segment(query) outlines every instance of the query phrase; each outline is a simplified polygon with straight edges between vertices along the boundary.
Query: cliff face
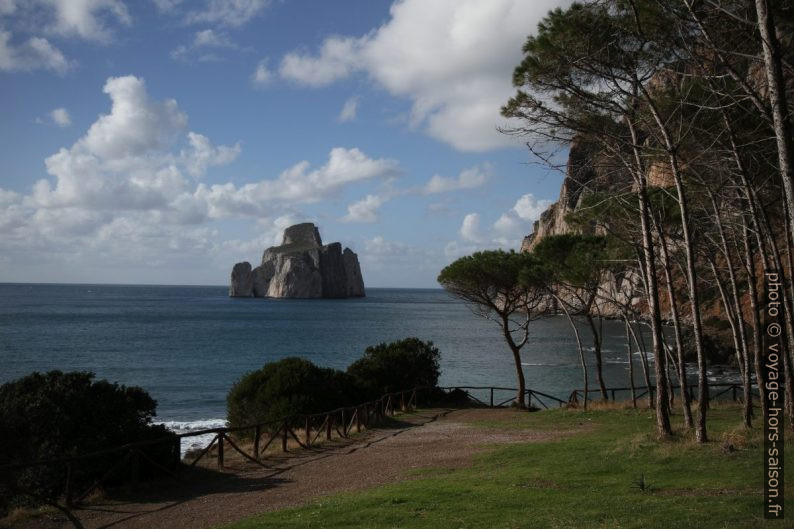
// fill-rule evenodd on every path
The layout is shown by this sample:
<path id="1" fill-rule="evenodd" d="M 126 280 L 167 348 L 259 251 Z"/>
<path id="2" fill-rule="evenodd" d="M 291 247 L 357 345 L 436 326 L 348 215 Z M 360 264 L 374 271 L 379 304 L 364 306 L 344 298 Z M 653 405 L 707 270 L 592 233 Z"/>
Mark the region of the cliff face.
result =
<path id="1" fill-rule="evenodd" d="M 281 245 L 267 248 L 264 252 L 260 266 L 254 268 L 247 262 L 237 263 L 232 269 L 229 296 L 234 297 L 311 298 L 331 298 L 364 297 L 365 291 L 357 255 L 348 248 L 343 249 L 339 242 L 323 245 L 317 226 L 311 223 L 302 223 L 285 229 Z"/>
<path id="2" fill-rule="evenodd" d="M 578 208 L 583 198 L 588 192 L 605 190 L 618 184 L 617 180 L 623 180 L 619 174 L 608 170 L 605 164 L 599 163 L 599 155 L 597 149 L 592 145 L 585 142 L 575 140 L 571 145 L 566 168 L 566 175 L 563 182 L 558 200 L 542 213 L 539 220 L 535 222 L 533 232 L 523 239 L 520 251 L 530 251 L 544 236 L 566 234 L 573 230 L 566 221 L 565 217 Z"/>

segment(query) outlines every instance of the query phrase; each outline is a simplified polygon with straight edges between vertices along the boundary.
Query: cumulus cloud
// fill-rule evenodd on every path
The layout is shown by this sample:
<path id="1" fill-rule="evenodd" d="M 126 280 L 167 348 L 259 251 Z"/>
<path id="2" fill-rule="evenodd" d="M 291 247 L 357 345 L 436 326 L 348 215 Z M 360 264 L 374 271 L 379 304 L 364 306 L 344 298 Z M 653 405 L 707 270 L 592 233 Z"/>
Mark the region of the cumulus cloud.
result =
<path id="1" fill-rule="evenodd" d="M 299 52 L 291 52 L 283 57 L 279 69 L 279 73 L 282 78 L 290 80 L 302 85 L 317 87 L 324 86 L 338 80 L 346 77 L 363 66 L 361 54 L 361 49 L 366 43 L 366 39 L 333 37 L 325 40 L 318 54 L 314 56 Z"/>
<path id="2" fill-rule="evenodd" d="M 59 107 L 50 112 L 50 116 L 52 120 L 57 126 L 62 127 L 68 127 L 71 123 L 71 118 L 68 112 L 65 108 Z"/>
<path id="3" fill-rule="evenodd" d="M 41 69 L 53 71 L 62 74 L 70 69 L 72 65 L 58 48 L 54 47 L 47 39 L 39 37 L 31 37 L 25 41 L 15 44 L 11 42 L 12 36 L 10 32 L 0 29 L 0 71 L 29 71 Z"/>
<path id="4" fill-rule="evenodd" d="M 459 232 L 463 239 L 468 242 L 479 243 L 483 241 L 484 237 L 481 232 L 480 227 L 480 215 L 477 213 L 470 213 L 465 216 L 462 222 Z"/>
<path id="5" fill-rule="evenodd" d="M 477 213 L 469 213 L 463 218 L 459 231 L 462 241 L 452 240 L 445 247 L 445 255 L 450 259 L 459 257 L 479 250 L 500 248 L 505 249 L 516 249 L 520 246 L 522 238 L 531 232 L 533 223 L 548 206 L 553 202 L 549 200 L 538 200 L 531 194 L 525 194 L 517 200 L 513 208 L 503 213 L 489 226 L 483 226 L 481 214 Z"/>
<path id="6" fill-rule="evenodd" d="M 343 222 L 364 223 L 371 223 L 376 221 L 378 217 L 377 215 L 379 208 L 388 200 L 384 197 L 375 195 L 367 195 L 366 197 L 348 206 L 348 213 L 341 219 Z"/>
<path id="7" fill-rule="evenodd" d="M 348 149 L 339 147 L 331 150 L 327 162 L 317 169 L 311 169 L 311 164 L 307 161 L 302 161 L 283 171 L 277 179 L 263 180 L 238 187 L 231 183 L 207 186 L 201 183 L 195 193 L 195 197 L 209 205 L 211 217 L 245 216 L 254 216 L 261 215 L 275 204 L 282 203 L 296 204 L 317 202 L 329 196 L 342 187 L 353 183 L 395 175 L 398 170 L 398 162 L 388 159 L 372 159 L 356 148 Z"/>
<path id="8" fill-rule="evenodd" d="M 459 190 L 472 189 L 484 185 L 492 175 L 492 167 L 488 164 L 482 165 L 463 170 L 458 176 L 454 178 L 437 175 L 433 175 L 423 188 L 423 193 L 428 194 L 442 193 Z"/>
<path id="9" fill-rule="evenodd" d="M 269 70 L 268 65 L 268 60 L 269 59 L 265 58 L 260 60 L 257 65 L 251 78 L 251 79 L 255 86 L 262 87 L 267 86 L 272 81 L 273 77 L 273 73 Z"/>
<path id="10" fill-rule="evenodd" d="M 521 47 L 529 33 L 550 9 L 570 4 L 570 0 L 538 0 L 531 2 L 523 0 L 440 0 L 429 3 L 423 0 L 406 0 L 392 4 L 388 22 L 361 37 L 335 36 L 327 38 L 315 54 L 298 50 L 283 56 L 279 72 L 282 77 L 307 86 L 323 86 L 359 71 L 365 72 L 377 83 L 394 95 L 412 100 L 411 123 L 422 127 L 428 134 L 462 151 L 483 151 L 515 144 L 495 129 L 505 121 L 499 116 L 499 109 L 513 93 L 510 74 L 521 59 Z"/>
<path id="11" fill-rule="evenodd" d="M 53 10 L 53 18 L 48 30 L 61 35 L 78 36 L 82 38 L 103 41 L 109 40 L 112 34 L 106 23 L 108 18 L 124 25 L 129 25 L 133 22 L 125 5 L 121 0 L 37 0 L 42 4 L 51 6 Z"/>
<path id="12" fill-rule="evenodd" d="M 206 136 L 193 132 L 188 132 L 188 139 L 190 148 L 182 151 L 181 156 L 185 164 L 187 170 L 193 177 L 199 177 L 204 175 L 208 167 L 213 166 L 225 165 L 235 160 L 241 151 L 241 146 L 239 142 L 233 146 L 214 146 Z"/>
<path id="13" fill-rule="evenodd" d="M 27 195 L 0 188 L 0 271 L 5 277 L 32 280 L 37 270 L 52 272 L 53 265 L 77 275 L 65 276 L 60 280 L 99 280 L 106 276 L 80 276 L 113 267 L 116 271 L 126 269 L 174 271 L 174 277 L 159 276 L 158 281 L 183 282 L 189 279 L 178 272 L 197 256 L 217 264 L 219 270 L 227 270 L 230 252 L 254 249 L 256 254 L 276 241 L 285 226 L 307 218 L 295 212 L 295 206 L 328 198 L 345 186 L 372 179 L 393 176 L 400 170 L 394 160 L 370 157 L 357 148 L 333 148 L 323 164 L 314 166 L 308 161 L 300 161 L 273 178 L 260 178 L 245 184 L 194 182 L 213 167 L 233 162 L 241 153 L 240 143 L 230 146 L 214 145 L 208 137 L 187 129 L 187 117 L 175 100 L 156 101 L 149 97 L 144 80 L 133 76 L 109 78 L 103 87 L 111 102 L 110 111 L 101 115 L 73 145 L 61 148 L 44 161 L 50 178 L 39 180 Z M 255 240 L 223 241 L 212 220 L 225 218 L 252 219 L 259 235 Z"/>
<path id="14" fill-rule="evenodd" d="M 546 199 L 538 200 L 531 194 L 526 194 L 519 198 L 514 207 L 513 210 L 522 220 L 534 222 L 534 221 L 539 219 L 541 214 L 554 202 Z"/>
<path id="15" fill-rule="evenodd" d="M 338 121 L 343 123 L 355 120 L 357 113 L 359 98 L 355 96 L 347 99 L 344 104 L 340 112 L 338 117 Z"/>

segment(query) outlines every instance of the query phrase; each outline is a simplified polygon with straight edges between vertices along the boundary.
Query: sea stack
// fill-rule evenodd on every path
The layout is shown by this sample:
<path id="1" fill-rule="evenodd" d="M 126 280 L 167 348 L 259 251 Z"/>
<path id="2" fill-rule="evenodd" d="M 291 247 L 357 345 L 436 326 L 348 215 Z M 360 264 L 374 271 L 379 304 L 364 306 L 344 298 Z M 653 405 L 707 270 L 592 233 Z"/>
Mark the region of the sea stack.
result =
<path id="1" fill-rule="evenodd" d="M 229 293 L 231 297 L 312 298 L 334 298 L 365 297 L 365 289 L 357 255 L 337 242 L 323 245 L 318 228 L 312 223 L 302 223 L 287 228 L 284 232 L 281 246 L 268 247 L 264 252 L 261 264 L 253 269 L 249 262 L 236 263 L 232 269 Z"/>

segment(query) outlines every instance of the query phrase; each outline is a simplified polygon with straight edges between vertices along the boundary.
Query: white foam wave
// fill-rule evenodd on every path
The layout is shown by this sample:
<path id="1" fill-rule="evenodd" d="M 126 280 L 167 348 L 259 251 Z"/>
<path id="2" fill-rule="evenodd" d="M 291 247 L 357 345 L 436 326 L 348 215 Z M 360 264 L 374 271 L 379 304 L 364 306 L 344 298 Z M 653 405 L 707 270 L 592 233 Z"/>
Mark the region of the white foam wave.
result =
<path id="1" fill-rule="evenodd" d="M 209 429 L 226 427 L 227 423 L 226 419 L 204 419 L 192 421 L 164 421 L 160 423 L 173 432 L 179 434 L 189 433 Z M 188 437 L 181 438 L 181 455 L 184 456 L 189 450 L 198 449 L 203 449 L 211 443 L 216 434 L 209 433 Z"/>

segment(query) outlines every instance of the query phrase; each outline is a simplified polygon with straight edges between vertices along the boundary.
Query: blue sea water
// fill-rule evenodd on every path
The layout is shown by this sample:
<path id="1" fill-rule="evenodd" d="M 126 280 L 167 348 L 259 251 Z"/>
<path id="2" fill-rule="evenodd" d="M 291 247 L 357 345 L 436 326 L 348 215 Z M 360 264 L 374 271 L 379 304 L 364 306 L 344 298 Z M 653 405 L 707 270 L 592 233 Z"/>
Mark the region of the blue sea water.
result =
<path id="1" fill-rule="evenodd" d="M 220 421 L 225 417 L 225 397 L 230 386 L 245 373 L 286 356 L 302 356 L 320 365 L 343 369 L 359 357 L 367 346 L 411 336 L 433 341 L 441 350 L 442 385 L 498 385 L 515 387 L 514 364 L 496 324 L 473 314 L 466 305 L 438 289 L 368 289 L 366 298 L 342 300 L 229 299 L 226 287 L 15 284 L 0 284 L 0 384 L 35 371 L 60 370 L 88 370 L 111 381 L 144 387 L 158 402 L 158 418 L 181 430 Z M 527 386 L 564 398 L 576 387 L 581 387 L 581 370 L 576 346 L 567 319 L 553 318 L 532 323 L 530 341 L 523 354 Z M 604 366 L 607 385 L 627 385 L 628 363 L 622 324 L 604 321 Z M 635 354 L 636 380 L 640 380 L 640 366 Z"/>

